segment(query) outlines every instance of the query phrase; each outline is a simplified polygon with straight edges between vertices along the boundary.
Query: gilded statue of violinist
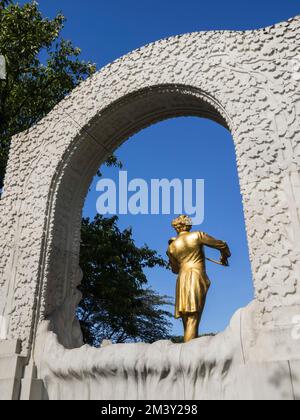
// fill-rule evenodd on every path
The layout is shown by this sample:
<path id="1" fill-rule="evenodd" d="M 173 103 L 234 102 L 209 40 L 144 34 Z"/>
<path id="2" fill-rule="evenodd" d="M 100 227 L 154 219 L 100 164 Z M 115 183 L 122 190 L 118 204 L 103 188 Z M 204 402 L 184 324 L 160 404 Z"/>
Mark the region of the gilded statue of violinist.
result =
<path id="1" fill-rule="evenodd" d="M 204 245 L 218 250 L 222 253 L 219 265 L 228 266 L 228 259 L 231 255 L 228 245 L 224 241 L 217 240 L 204 233 L 199 231 L 191 232 L 192 224 L 191 219 L 187 216 L 182 215 L 173 221 L 172 225 L 177 232 L 178 236 L 170 240 L 167 253 L 173 273 L 178 274 L 176 289 L 175 318 L 182 318 L 184 327 L 184 343 L 198 337 L 198 330 L 206 300 L 207 293 L 210 286 L 210 282 L 206 272 L 205 256 Z M 215 260 L 209 260 L 217 263 Z"/>

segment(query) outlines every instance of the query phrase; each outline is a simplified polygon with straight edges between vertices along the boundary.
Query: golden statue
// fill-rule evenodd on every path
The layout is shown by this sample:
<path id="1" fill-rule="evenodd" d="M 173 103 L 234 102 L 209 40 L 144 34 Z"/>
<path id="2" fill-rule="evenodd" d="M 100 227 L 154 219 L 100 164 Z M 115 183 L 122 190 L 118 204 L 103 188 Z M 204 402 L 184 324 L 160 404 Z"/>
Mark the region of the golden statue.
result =
<path id="1" fill-rule="evenodd" d="M 211 261 L 224 266 L 228 266 L 228 259 L 231 255 L 228 245 L 224 241 L 217 240 L 200 231 L 190 232 L 192 228 L 192 220 L 187 216 L 183 215 L 172 221 L 172 225 L 177 232 L 178 236 L 170 240 L 167 253 L 173 273 L 178 274 L 176 290 L 175 319 L 182 318 L 184 327 L 184 343 L 198 337 L 198 330 L 206 300 L 206 296 L 211 283 L 206 273 L 205 255 L 204 246 L 217 249 L 221 252 L 221 258 L 219 262 L 206 258 Z"/>

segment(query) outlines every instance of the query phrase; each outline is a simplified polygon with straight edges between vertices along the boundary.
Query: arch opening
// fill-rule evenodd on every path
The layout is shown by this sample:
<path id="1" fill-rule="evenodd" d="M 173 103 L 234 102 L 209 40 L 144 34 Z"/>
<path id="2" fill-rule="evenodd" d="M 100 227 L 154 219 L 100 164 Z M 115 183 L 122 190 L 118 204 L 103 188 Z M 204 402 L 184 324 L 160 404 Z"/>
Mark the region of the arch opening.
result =
<path id="1" fill-rule="evenodd" d="M 200 216 L 202 200 L 199 191 L 196 199 L 196 179 L 200 182 L 204 181 L 204 221 L 194 226 L 193 230 L 201 230 L 228 242 L 232 252 L 229 269 L 225 269 L 207 261 L 207 271 L 211 284 L 200 328 L 200 334 L 219 333 L 227 327 L 233 315 L 239 308 L 244 307 L 253 299 L 253 282 L 250 264 L 243 209 L 238 180 L 235 152 L 231 133 L 218 124 L 209 120 L 196 117 L 183 117 L 163 121 L 145 129 L 135 135 L 115 152 L 124 165 L 123 169 L 101 167 L 102 178 L 95 176 L 84 206 L 84 217 L 89 217 L 92 222 L 97 212 L 96 204 L 100 197 L 107 197 L 102 188 L 113 184 L 116 192 L 115 198 L 111 195 L 104 207 L 110 207 L 110 213 L 106 217 L 118 216 L 118 227 L 122 230 L 132 226 L 134 239 L 138 246 L 148 245 L 162 256 L 166 253 L 168 240 L 175 235 L 170 221 L 185 210 L 174 210 L 180 200 L 182 209 L 189 211 L 191 201 L 185 197 L 185 182 L 192 181 L 192 200 L 197 209 L 196 213 L 189 216 Z M 87 342 L 99 345 L 105 338 L 116 342 L 127 337 L 125 324 L 117 333 L 111 329 L 106 320 L 109 315 L 114 313 L 111 299 L 105 293 L 109 287 L 106 281 L 110 265 L 106 266 L 106 258 L 100 259 L 95 255 L 95 264 L 99 264 L 99 285 L 103 284 L 103 294 L 96 289 L 95 293 L 100 299 L 94 301 L 99 317 L 93 311 L 87 288 L 87 284 L 84 269 L 85 299 L 80 306 L 79 319 L 84 319 L 83 327 L 92 333 L 86 336 Z M 169 296 L 174 300 L 176 285 L 176 276 L 164 268 L 155 267 L 146 271 L 148 282 L 147 286 L 162 296 Z M 164 198 L 170 199 L 170 213 L 162 214 L 163 200 L 162 193 L 154 205 L 160 207 L 159 214 L 152 214 L 153 197 L 157 194 L 151 191 L 153 180 L 167 180 L 170 184 L 175 180 L 175 188 L 170 195 L 166 194 Z M 135 201 L 130 201 L 137 193 L 124 187 L 124 175 L 127 182 L 127 187 L 141 185 L 142 197 L 138 205 L 142 213 L 135 215 Z M 170 333 L 174 340 L 180 340 L 182 335 L 182 322 L 171 318 L 172 326 Z M 129 209 L 125 215 L 119 212 L 119 191 L 125 191 Z M 219 252 L 206 248 L 206 256 L 218 260 Z M 165 308 L 173 314 L 174 308 L 167 306 Z M 100 222 L 101 229 L 98 234 L 103 235 L 102 228 L 104 222 Z M 82 250 L 82 255 L 87 256 L 85 245 Z M 94 328 L 94 319 L 98 321 L 98 329 Z M 84 257 L 82 269 L 87 262 Z M 175 189 L 177 198 L 176 205 L 174 193 Z M 86 220 L 84 225 L 86 233 L 87 225 Z M 115 278 L 113 269 L 111 278 Z M 90 272 L 88 264 L 86 272 Z M 152 333 L 150 328 L 148 338 Z M 101 298 L 104 304 L 100 304 Z M 102 210 L 100 214 L 106 213 Z"/>
<path id="2" fill-rule="evenodd" d="M 218 101 L 200 90 L 186 86 L 171 85 L 150 88 L 136 92 L 115 103 L 91 121 L 88 126 L 81 129 L 71 148 L 66 155 L 57 175 L 52 188 L 52 194 L 55 198 L 55 207 L 51 208 L 51 199 L 49 208 L 48 229 L 52 228 L 51 243 L 45 242 L 44 252 L 46 261 L 41 290 L 41 308 L 37 319 L 51 319 L 54 330 L 58 335 L 60 340 L 66 347 L 71 348 L 81 344 L 81 337 L 78 322 L 74 320 L 76 307 L 80 298 L 77 289 L 82 277 L 79 267 L 80 234 L 82 211 L 86 195 L 91 182 L 98 169 L 111 153 L 131 136 L 145 128 L 162 121 L 178 117 L 197 117 L 206 118 L 218 123 L 232 132 L 232 125 L 224 109 Z"/>

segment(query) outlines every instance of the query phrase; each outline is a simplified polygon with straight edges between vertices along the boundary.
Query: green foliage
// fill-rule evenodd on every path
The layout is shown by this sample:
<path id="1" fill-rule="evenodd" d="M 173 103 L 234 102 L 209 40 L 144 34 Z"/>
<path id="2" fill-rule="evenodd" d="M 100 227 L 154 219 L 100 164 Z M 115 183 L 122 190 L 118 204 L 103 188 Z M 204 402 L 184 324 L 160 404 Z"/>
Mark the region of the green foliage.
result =
<path id="1" fill-rule="evenodd" d="M 0 11 L 8 5 L 14 2 L 12 1 L 14 0 L 1 0 L 0 3 Z"/>
<path id="2" fill-rule="evenodd" d="M 0 1 L 0 53 L 6 58 L 7 72 L 7 79 L 0 82 L 0 189 L 2 188 L 11 137 L 17 133 L 28 129 L 50 112 L 53 107 L 69 93 L 83 80 L 97 71 L 94 64 L 80 60 L 81 49 L 73 47 L 72 42 L 61 39 L 60 34 L 64 26 L 65 20 L 63 15 L 59 14 L 53 19 L 44 18 L 41 13 L 36 2 L 32 2 L 21 6 L 9 0 Z"/>
<path id="3" fill-rule="evenodd" d="M 139 341 L 152 342 L 162 339 L 169 338 L 170 323 L 168 319 L 172 315 L 167 311 L 163 310 L 161 306 L 173 304 L 168 297 L 162 297 L 147 287 L 147 279 L 144 273 L 143 269 L 157 266 L 166 267 L 166 263 L 157 253 L 146 246 L 139 248 L 134 243 L 130 228 L 121 232 L 117 226 L 117 218 L 104 218 L 99 215 L 92 222 L 88 219 L 83 219 L 82 232 L 82 245 L 80 265 L 84 274 L 81 290 L 83 294 L 83 299 L 79 307 L 78 314 L 84 335 L 85 342 L 97 346 L 106 338 L 118 343 L 128 341 Z"/>

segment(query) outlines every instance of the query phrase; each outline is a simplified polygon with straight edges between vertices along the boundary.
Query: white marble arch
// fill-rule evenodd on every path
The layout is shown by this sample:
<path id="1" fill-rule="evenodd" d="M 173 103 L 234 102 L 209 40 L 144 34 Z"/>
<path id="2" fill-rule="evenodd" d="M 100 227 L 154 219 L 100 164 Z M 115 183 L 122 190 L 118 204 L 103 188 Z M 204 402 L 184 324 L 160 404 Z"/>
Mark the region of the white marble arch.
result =
<path id="1" fill-rule="evenodd" d="M 58 337 L 58 344 L 67 352 L 82 345 L 80 329 L 74 315 L 74 309 L 79 298 L 76 288 L 82 275 L 78 266 L 82 206 L 91 180 L 97 169 L 112 151 L 133 134 L 158 121 L 178 116 L 196 116 L 210 118 L 231 130 L 235 146 L 240 183 L 243 200 L 256 298 L 251 308 L 258 331 L 272 331 L 282 325 L 291 330 L 300 300 L 300 169 L 300 95 L 298 67 L 300 50 L 300 16 L 285 22 L 260 30 L 242 32 L 222 31 L 193 33 L 162 40 L 135 51 L 105 67 L 78 87 L 35 127 L 13 138 L 5 182 L 4 193 L 0 203 L 0 330 L 3 343 L 20 339 L 21 347 L 18 351 L 25 362 L 35 361 L 35 348 L 39 347 L 40 363 L 43 358 L 37 338 L 38 331 L 45 331 L 45 323 Z"/>

